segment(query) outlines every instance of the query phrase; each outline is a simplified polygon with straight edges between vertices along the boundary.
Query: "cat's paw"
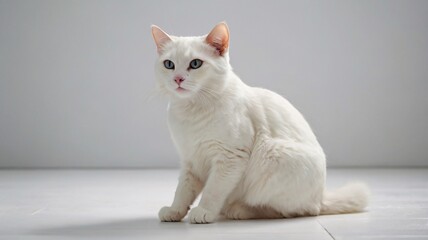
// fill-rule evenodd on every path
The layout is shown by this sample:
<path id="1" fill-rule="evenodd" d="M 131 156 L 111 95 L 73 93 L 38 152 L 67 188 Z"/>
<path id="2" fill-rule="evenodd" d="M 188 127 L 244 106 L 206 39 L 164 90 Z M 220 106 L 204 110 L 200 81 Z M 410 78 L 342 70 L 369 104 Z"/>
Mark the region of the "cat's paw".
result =
<path id="1" fill-rule="evenodd" d="M 177 222 L 182 220 L 185 216 L 187 212 L 188 211 L 185 211 L 170 207 L 165 207 L 161 208 L 158 215 L 160 220 L 163 222 Z"/>
<path id="2" fill-rule="evenodd" d="M 201 224 L 210 223 L 214 222 L 216 219 L 216 215 L 214 214 L 210 211 L 199 206 L 192 209 L 189 214 L 189 219 L 191 223 Z"/>

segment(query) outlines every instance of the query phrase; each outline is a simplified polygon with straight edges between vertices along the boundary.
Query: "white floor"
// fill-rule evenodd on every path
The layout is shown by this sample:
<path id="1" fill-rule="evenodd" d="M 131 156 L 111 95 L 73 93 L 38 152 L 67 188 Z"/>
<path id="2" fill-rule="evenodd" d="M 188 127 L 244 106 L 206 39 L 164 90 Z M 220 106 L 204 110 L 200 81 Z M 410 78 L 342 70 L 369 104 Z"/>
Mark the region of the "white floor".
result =
<path id="1" fill-rule="evenodd" d="M 163 206 L 171 203 L 178 174 L 175 170 L 0 170 L 0 239 L 12 240 L 17 239 L 155 239 L 303 239 L 428 239 L 428 169 L 330 169 L 328 176 L 328 187 L 337 187 L 351 180 L 362 180 L 368 183 L 372 191 L 372 200 L 367 212 L 356 214 L 324 216 L 292 219 L 236 221 L 224 221 L 207 225 L 191 225 L 187 221 L 176 223 L 160 223 L 157 218 L 157 211 Z"/>

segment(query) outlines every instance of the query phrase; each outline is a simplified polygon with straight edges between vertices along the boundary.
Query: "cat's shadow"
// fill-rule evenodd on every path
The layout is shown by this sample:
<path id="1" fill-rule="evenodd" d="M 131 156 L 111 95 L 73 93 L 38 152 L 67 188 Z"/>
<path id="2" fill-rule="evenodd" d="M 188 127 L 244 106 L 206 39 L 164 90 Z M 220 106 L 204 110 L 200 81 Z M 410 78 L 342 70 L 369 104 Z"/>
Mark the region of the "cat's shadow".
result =
<path id="1" fill-rule="evenodd" d="M 142 218 L 126 219 L 110 221 L 82 224 L 76 224 L 53 227 L 40 228 L 31 232 L 30 235 L 43 236 L 50 236 L 55 238 L 62 237 L 76 239 L 122 239 L 126 238 L 139 239 L 164 239 L 168 237 L 175 238 L 178 236 L 185 236 L 189 237 L 198 235 L 209 232 L 215 238 L 216 233 L 241 231 L 248 231 L 248 228 L 261 227 L 273 224 L 280 224 L 287 220 L 282 219 L 258 220 L 251 220 L 237 221 L 221 219 L 217 222 L 213 224 L 191 224 L 186 220 L 179 222 L 170 223 L 164 222 L 160 222 L 157 217 L 152 218 Z"/>
<path id="2" fill-rule="evenodd" d="M 103 239 L 114 238 L 122 239 L 125 237 L 144 237 L 144 239 L 155 239 L 162 236 L 162 238 L 169 237 L 183 236 L 185 235 L 202 233 L 207 231 L 213 233 L 221 229 L 230 229 L 233 225 L 233 228 L 248 228 L 248 223 L 258 221 L 258 220 L 235 221 L 229 220 L 221 220 L 214 224 L 190 224 L 187 220 L 180 222 L 169 223 L 161 222 L 156 218 L 152 218 L 139 218 L 100 222 L 95 223 L 67 225 L 55 227 L 42 228 L 34 230 L 30 233 L 31 235 L 46 236 L 60 236 L 80 239 L 85 238 L 99 238 Z M 273 220 L 267 220 L 272 222 Z"/>
<path id="3" fill-rule="evenodd" d="M 179 232 L 185 230 L 188 224 L 187 222 L 167 223 L 162 223 L 156 218 L 137 218 L 133 219 L 123 219 L 119 220 L 80 224 L 74 224 L 52 227 L 40 228 L 31 232 L 32 235 L 75 237 L 80 239 L 84 237 L 95 238 L 100 238 L 104 239 L 114 237 L 123 237 L 142 236 L 150 238 L 152 236 L 159 235 L 160 232 L 179 234 Z"/>

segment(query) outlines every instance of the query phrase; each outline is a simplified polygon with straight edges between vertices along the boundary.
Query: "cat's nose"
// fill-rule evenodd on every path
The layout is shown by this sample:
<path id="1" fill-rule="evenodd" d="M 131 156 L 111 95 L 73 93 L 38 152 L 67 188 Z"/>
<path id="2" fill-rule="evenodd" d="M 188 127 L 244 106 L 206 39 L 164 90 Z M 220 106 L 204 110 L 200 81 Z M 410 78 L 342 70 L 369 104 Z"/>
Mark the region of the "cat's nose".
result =
<path id="1" fill-rule="evenodd" d="M 174 79 L 177 84 L 179 85 L 185 80 L 184 77 L 180 76 L 176 76 Z"/>

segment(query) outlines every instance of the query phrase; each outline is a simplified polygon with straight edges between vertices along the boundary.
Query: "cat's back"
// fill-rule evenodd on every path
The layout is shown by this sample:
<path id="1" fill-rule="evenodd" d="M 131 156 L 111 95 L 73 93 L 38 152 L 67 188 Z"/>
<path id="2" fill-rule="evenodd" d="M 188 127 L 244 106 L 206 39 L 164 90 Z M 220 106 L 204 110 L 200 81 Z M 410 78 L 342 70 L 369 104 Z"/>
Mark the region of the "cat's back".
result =
<path id="1" fill-rule="evenodd" d="M 265 120 L 260 124 L 265 124 L 265 128 L 269 130 L 271 137 L 275 138 L 277 137 L 287 139 L 302 141 L 316 141 L 316 138 L 311 128 L 303 116 L 289 101 L 279 94 L 267 89 L 255 87 L 251 87 L 249 90 L 249 104 L 253 106 L 259 106 L 257 111 L 262 111 L 257 115 L 262 115 Z"/>

